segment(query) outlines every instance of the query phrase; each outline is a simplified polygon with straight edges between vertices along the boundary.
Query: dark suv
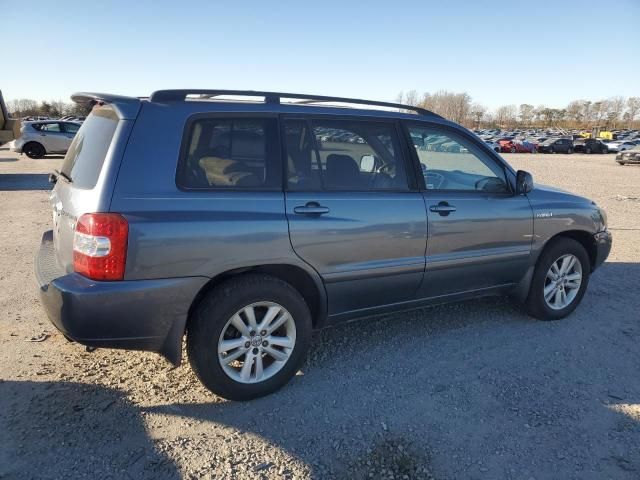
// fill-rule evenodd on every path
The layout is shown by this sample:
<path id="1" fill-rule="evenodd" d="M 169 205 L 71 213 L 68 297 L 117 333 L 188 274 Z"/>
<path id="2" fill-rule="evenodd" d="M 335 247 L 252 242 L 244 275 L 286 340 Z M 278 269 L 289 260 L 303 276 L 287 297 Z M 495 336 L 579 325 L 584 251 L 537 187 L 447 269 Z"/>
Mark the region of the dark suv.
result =
<path id="1" fill-rule="evenodd" d="M 574 149 L 574 145 L 573 140 L 569 139 L 561 138 L 552 138 L 554 139 L 549 139 L 541 143 L 538 147 L 538 152 L 545 153 L 564 153 L 569 154 L 573 153 Z"/>
<path id="2" fill-rule="evenodd" d="M 585 293 L 591 272 L 605 260 L 612 244 L 604 212 L 590 200 L 551 188 L 534 185 L 530 174 L 512 169 L 500 156 L 469 131 L 426 110 L 411 106 L 351 99 L 265 92 L 167 90 L 155 92 L 147 99 L 85 93 L 74 95 L 73 100 L 94 107 L 76 136 L 59 172 L 52 176 L 53 229 L 45 232 L 35 264 L 42 302 L 52 322 L 68 338 L 88 346 L 156 351 L 178 365 L 185 334 L 190 363 L 201 381 L 213 392 L 230 399 L 249 399 L 272 392 L 288 381 L 302 365 L 314 329 L 346 320 L 480 296 L 510 294 L 522 301 L 530 315 L 547 320 L 563 318 L 574 310 Z M 253 101 L 229 99 L 229 95 L 252 97 Z M 345 108 L 366 103 L 368 108 Z"/>

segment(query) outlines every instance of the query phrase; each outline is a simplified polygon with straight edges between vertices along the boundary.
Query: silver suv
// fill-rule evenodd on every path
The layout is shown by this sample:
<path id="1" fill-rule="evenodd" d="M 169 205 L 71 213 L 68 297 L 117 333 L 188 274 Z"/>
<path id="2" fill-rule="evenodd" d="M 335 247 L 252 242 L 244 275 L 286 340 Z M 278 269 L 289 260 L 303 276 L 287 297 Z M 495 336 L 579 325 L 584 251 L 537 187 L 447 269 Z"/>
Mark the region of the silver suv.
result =
<path id="1" fill-rule="evenodd" d="M 576 308 L 584 294 L 592 272 L 606 259 L 612 245 L 604 211 L 588 199 L 533 183 L 530 173 L 513 170 L 502 157 L 469 131 L 426 110 L 410 106 L 351 99 L 282 93 L 209 90 L 164 90 L 143 99 L 88 93 L 73 95 L 74 101 L 94 107 L 76 136 L 60 170 L 52 178 L 53 229 L 44 233 L 36 264 L 42 302 L 52 322 L 68 338 L 88 346 L 156 351 L 179 365 L 185 335 L 190 363 L 204 385 L 224 398 L 244 400 L 267 394 L 284 385 L 302 365 L 314 329 L 346 320 L 487 295 L 514 295 L 531 315 L 542 320 L 562 319 Z"/>

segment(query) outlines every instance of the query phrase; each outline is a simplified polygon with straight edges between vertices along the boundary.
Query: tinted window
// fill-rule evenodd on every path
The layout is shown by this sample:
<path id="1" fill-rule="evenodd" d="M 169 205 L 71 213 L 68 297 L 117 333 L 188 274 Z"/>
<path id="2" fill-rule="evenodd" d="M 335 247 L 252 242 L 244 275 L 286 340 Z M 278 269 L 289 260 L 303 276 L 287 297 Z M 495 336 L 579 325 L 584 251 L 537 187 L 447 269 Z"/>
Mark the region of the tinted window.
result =
<path id="1" fill-rule="evenodd" d="M 375 190 L 408 190 L 407 178 L 395 128 L 393 124 L 352 121 L 340 121 L 318 120 L 310 124 L 304 121 L 286 121 L 284 126 L 287 151 L 288 183 L 289 188 L 295 190 L 307 189 L 348 190 L 358 191 Z"/>
<path id="2" fill-rule="evenodd" d="M 501 193 L 509 191 L 507 185 L 503 168 L 494 161 L 468 139 L 451 131 L 419 126 L 409 126 L 409 131 L 412 138 L 418 137 L 422 139 L 422 146 L 416 142 L 412 142 L 417 154 L 425 180 L 426 188 L 436 190 L 463 190 Z"/>
<path id="3" fill-rule="evenodd" d="M 76 124 L 70 123 L 64 123 L 63 126 L 65 133 L 77 133 L 80 127 L 81 126 Z"/>
<path id="4" fill-rule="evenodd" d="M 277 123 L 276 119 L 256 118 L 201 118 L 190 123 L 185 150 L 178 176 L 178 185 L 189 188 L 279 188 L 281 184 L 281 173 L 278 146 Z"/>
<path id="5" fill-rule="evenodd" d="M 94 110 L 87 118 L 71 143 L 64 160 L 61 171 L 71 178 L 74 186 L 81 188 L 93 188 L 97 181 L 108 150 L 111 144 L 118 122 L 117 114 L 110 108 L 105 107 Z"/>

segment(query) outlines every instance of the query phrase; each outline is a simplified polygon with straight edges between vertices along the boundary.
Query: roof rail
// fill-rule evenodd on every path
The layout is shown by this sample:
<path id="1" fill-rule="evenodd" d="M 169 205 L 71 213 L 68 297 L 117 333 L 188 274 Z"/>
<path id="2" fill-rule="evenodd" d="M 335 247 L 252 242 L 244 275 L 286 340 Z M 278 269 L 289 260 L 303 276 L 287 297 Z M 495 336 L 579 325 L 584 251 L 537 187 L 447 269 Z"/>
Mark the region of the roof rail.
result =
<path id="1" fill-rule="evenodd" d="M 161 90 L 153 92 L 149 99 L 152 102 L 173 102 L 184 101 L 188 95 L 199 95 L 203 98 L 213 98 L 217 96 L 227 95 L 232 96 L 251 96 L 264 97 L 267 104 L 280 104 L 282 98 L 296 99 L 305 101 L 300 103 L 335 102 L 386 107 L 413 111 L 421 115 L 427 115 L 442 118 L 438 115 L 426 109 L 415 106 L 396 103 L 349 98 L 291 93 L 260 91 L 243 90 L 197 89 L 174 89 L 172 90 Z"/>
<path id="2" fill-rule="evenodd" d="M 133 97 L 101 93 L 83 92 L 73 93 L 71 99 L 75 102 L 84 105 L 93 106 L 97 104 L 112 104 L 122 119 L 135 119 L 140 107 L 140 99 Z"/>

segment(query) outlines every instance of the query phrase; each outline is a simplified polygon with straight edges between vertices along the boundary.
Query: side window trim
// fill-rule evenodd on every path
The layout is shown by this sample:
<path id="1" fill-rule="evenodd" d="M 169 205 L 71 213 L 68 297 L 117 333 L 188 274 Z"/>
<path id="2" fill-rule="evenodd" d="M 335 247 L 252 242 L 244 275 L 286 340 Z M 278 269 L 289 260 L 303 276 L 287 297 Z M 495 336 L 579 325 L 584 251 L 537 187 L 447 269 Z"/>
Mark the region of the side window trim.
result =
<path id="1" fill-rule="evenodd" d="M 184 124 L 174 178 L 174 182 L 178 190 L 184 192 L 252 192 L 283 192 L 284 186 L 283 182 L 286 174 L 283 170 L 283 151 L 279 136 L 281 135 L 280 117 L 277 113 L 267 112 L 203 112 L 189 115 L 186 119 Z M 207 119 L 272 119 L 276 126 L 276 133 L 272 139 L 265 137 L 265 142 L 272 141 L 276 150 L 273 156 L 273 168 L 279 169 L 272 174 L 280 181 L 278 186 L 251 187 L 236 186 L 230 187 L 217 186 L 197 187 L 191 187 L 184 184 L 182 176 L 184 167 L 187 160 L 191 130 L 195 122 Z"/>
<path id="2" fill-rule="evenodd" d="M 282 113 L 280 117 L 281 150 L 283 170 L 283 184 L 285 191 L 301 191 L 290 188 L 288 184 L 288 167 L 284 124 L 288 121 L 297 121 L 304 122 L 311 133 L 311 141 L 314 147 L 314 154 L 316 162 L 320 162 L 318 145 L 314 130 L 314 121 L 334 121 L 372 123 L 382 123 L 391 125 L 398 141 L 400 159 L 404 168 L 408 187 L 404 189 L 379 189 L 351 190 L 331 189 L 325 187 L 322 172 L 320 173 L 321 189 L 305 190 L 311 192 L 334 192 L 397 193 L 416 192 L 421 190 L 413 168 L 413 163 L 410 158 L 411 152 L 406 144 L 401 126 L 397 119 L 377 118 L 373 119 L 350 115 L 338 115 L 296 114 Z"/>
<path id="3" fill-rule="evenodd" d="M 475 148 L 473 154 L 487 160 L 500 169 L 504 175 L 504 179 L 509 189 L 509 192 L 501 193 L 491 193 L 495 195 L 513 196 L 515 191 L 512 177 L 514 177 L 508 165 L 504 161 L 496 159 L 494 151 L 488 152 L 480 146 L 480 142 L 474 139 L 464 132 L 446 125 L 431 122 L 408 120 L 403 120 L 402 122 L 404 133 L 404 138 L 411 153 L 418 182 L 421 191 L 429 193 L 444 192 L 479 194 L 486 195 L 486 192 L 459 189 L 457 190 L 452 189 L 448 190 L 426 189 L 426 182 L 423 176 L 419 158 L 415 147 L 413 147 L 409 129 L 412 126 L 434 130 L 446 134 L 451 133 L 461 137 L 471 143 Z"/>

